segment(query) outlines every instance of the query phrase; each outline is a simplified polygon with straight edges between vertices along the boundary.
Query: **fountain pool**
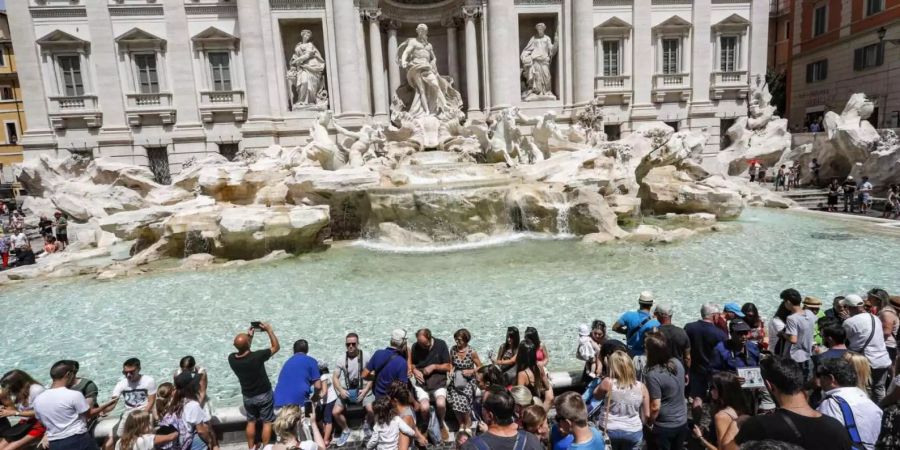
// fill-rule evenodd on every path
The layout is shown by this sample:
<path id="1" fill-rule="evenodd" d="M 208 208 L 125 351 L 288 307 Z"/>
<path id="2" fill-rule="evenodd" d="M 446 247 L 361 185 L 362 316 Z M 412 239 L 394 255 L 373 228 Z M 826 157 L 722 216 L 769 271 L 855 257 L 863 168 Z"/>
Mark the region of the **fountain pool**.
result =
<path id="1" fill-rule="evenodd" d="M 357 330 L 366 353 L 386 344 L 391 329 L 429 327 L 440 338 L 450 340 L 453 331 L 465 326 L 473 333 L 473 345 L 485 359 L 489 350 L 500 344 L 507 325 L 536 326 L 550 349 L 552 371 L 579 368 L 574 356 L 577 324 L 599 318 L 611 324 L 623 311 L 634 308 L 639 291 L 651 288 L 659 299 L 675 304 L 677 324 L 696 319 L 701 302 L 754 301 L 767 316 L 773 312 L 781 289 L 791 286 L 829 302 L 834 295 L 882 286 L 890 292 L 900 289 L 895 270 L 888 267 L 883 255 L 900 254 L 900 239 L 861 232 L 845 223 L 787 212 L 750 209 L 732 225 L 733 229 L 666 246 L 623 245 L 595 246 L 569 240 L 521 240 L 494 247 L 451 252 L 397 253 L 356 244 L 271 264 L 197 272 L 159 273 L 101 283 L 86 279 L 31 282 L 4 288 L 0 300 L 6 320 L 0 336 L 0 371 L 19 367 L 46 381 L 50 364 L 61 358 L 79 359 L 83 375 L 96 380 L 106 398 L 121 370 L 120 363 L 132 355 L 142 358 L 145 374 L 168 379 L 179 358 L 190 353 L 210 372 L 210 394 L 215 407 L 239 405 L 240 392 L 226 361 L 234 334 L 254 320 L 270 320 L 285 348 L 268 365 L 273 380 L 296 338 L 309 339 L 313 356 L 333 362 L 343 349 L 343 334 Z M 262 336 L 254 346 L 268 345 Z"/>

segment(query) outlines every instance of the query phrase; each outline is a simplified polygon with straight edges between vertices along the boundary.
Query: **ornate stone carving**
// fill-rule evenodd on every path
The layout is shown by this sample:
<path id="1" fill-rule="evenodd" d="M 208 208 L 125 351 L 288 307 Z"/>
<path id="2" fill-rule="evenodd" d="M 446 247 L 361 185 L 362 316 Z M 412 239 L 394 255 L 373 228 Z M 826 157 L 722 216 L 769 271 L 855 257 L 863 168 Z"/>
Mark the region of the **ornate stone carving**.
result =
<path id="1" fill-rule="evenodd" d="M 287 78 L 290 82 L 293 108 L 294 110 L 303 109 L 323 109 L 327 107 L 328 101 L 327 91 L 325 87 L 325 61 L 319 51 L 311 41 L 312 34 L 311 30 L 302 30 L 301 35 L 301 41 L 295 46 L 294 53 L 290 60 Z"/>
<path id="2" fill-rule="evenodd" d="M 481 15 L 482 11 L 481 6 L 473 5 L 466 5 L 461 8 L 462 15 L 465 20 L 474 20 Z"/>
<path id="3" fill-rule="evenodd" d="M 382 11 L 377 8 L 372 8 L 370 9 L 361 9 L 360 13 L 364 19 L 370 22 L 376 22 L 376 23 L 380 21 L 382 17 Z"/>
<path id="4" fill-rule="evenodd" d="M 531 38 L 521 54 L 522 72 L 526 87 L 522 94 L 522 99 L 526 101 L 547 100 L 557 100 L 552 91 L 553 87 L 550 63 L 558 50 L 558 39 L 552 39 L 544 34 L 547 25 L 539 22 L 536 26 L 536 35 Z"/>
<path id="5" fill-rule="evenodd" d="M 419 24 L 416 29 L 418 36 L 414 38 L 410 38 L 398 47 L 399 59 L 399 65 L 406 70 L 406 84 L 397 89 L 397 95 L 410 117 L 415 118 L 426 116 L 435 116 L 442 120 L 459 120 L 462 116 L 462 100 L 460 94 L 452 86 L 452 82 L 438 73 L 436 65 L 436 57 L 432 46 L 428 41 L 428 27 L 424 24 Z"/>

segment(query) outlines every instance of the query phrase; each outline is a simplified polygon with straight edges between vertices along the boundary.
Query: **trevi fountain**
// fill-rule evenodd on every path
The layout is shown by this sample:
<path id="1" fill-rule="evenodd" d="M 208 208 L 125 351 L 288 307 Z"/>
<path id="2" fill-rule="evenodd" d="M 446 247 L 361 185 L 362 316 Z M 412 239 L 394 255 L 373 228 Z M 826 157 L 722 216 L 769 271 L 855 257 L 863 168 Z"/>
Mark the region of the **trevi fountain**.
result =
<path id="1" fill-rule="evenodd" d="M 416 27 L 417 36 L 400 44 L 398 56 L 406 81 L 392 94 L 389 124 L 370 120 L 360 126 L 341 126 L 331 113 L 323 85 L 328 68 L 305 30 L 291 57 L 288 74 L 293 106 L 317 113 L 306 144 L 242 151 L 231 161 L 216 153 L 193 160 L 167 184 L 157 183 L 147 168 L 104 159 L 35 157 L 18 168 L 18 178 L 29 194 L 23 206 L 32 227 L 37 217 L 60 210 L 69 216 L 70 248 L 38 259 L 38 264 L 0 272 L 0 293 L 8 326 L 20 331 L 5 334 L 0 367 L 18 367 L 43 375 L 53 360 L 75 357 L 106 393 L 126 357 L 142 357 L 145 373 L 166 377 L 182 355 L 191 354 L 211 373 L 210 390 L 215 406 L 236 406 L 241 395 L 225 360 L 234 334 L 254 320 L 270 320 L 285 344 L 302 337 L 310 341 L 312 355 L 332 362 L 347 331 L 357 331 L 367 352 L 385 345 L 390 329 L 428 327 L 443 339 L 462 326 L 472 331 L 474 347 L 485 354 L 500 344 L 506 325 L 537 326 L 550 350 L 554 372 L 578 367 L 573 355 L 576 325 L 600 318 L 611 324 L 646 289 L 675 306 L 677 324 L 696 319 L 701 302 L 756 302 L 768 317 L 773 312 L 779 290 L 789 286 L 824 298 L 877 286 L 897 290 L 895 274 L 866 252 L 897 254 L 900 240 L 840 222 L 788 211 L 793 202 L 745 180 L 748 160 L 803 161 L 819 149 L 792 149 L 786 121 L 778 118 L 763 80 L 751 80 L 747 115 L 728 131 L 734 143 L 712 160 L 699 157 L 707 139 L 706 130 L 676 131 L 661 122 L 645 124 L 619 141 L 606 138 L 602 108 L 594 102 L 565 115 L 562 111 L 531 115 L 512 107 L 475 116 L 466 114 L 452 79 L 438 72 L 426 25 Z M 524 98 L 552 98 L 550 64 L 559 44 L 540 23 L 521 54 Z M 850 112 L 830 116 L 835 145 L 827 159 L 847 159 L 869 130 L 860 130 L 858 110 L 866 110 L 864 97 Z M 888 154 L 853 156 L 845 168 Z"/>

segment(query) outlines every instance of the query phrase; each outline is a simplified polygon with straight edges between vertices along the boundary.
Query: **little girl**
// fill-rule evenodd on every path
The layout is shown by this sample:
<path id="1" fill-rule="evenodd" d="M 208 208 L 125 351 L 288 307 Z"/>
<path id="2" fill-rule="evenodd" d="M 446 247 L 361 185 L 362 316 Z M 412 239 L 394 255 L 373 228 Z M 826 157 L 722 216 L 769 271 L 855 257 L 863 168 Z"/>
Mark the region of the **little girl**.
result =
<path id="1" fill-rule="evenodd" d="M 416 437 L 415 430 L 405 423 L 403 419 L 396 415 L 390 400 L 388 397 L 382 397 L 374 402 L 373 407 L 376 423 L 373 429 L 373 433 L 366 446 L 367 450 L 396 450 L 399 445 L 400 432 L 412 438 Z"/>
<path id="2" fill-rule="evenodd" d="M 175 441 L 178 437 L 178 432 L 176 431 L 165 434 L 152 434 L 152 417 L 150 413 L 144 410 L 136 410 L 128 415 L 125 421 L 120 439 L 116 444 L 115 450 L 152 450 L 158 446 Z"/>

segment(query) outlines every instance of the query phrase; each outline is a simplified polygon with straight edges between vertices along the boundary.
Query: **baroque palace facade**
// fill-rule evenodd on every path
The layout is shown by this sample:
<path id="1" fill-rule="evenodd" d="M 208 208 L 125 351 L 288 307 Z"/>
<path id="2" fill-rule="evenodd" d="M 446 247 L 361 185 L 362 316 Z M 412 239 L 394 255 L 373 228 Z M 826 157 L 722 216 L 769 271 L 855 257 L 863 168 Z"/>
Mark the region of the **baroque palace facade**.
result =
<path id="1" fill-rule="evenodd" d="M 482 118 L 491 111 L 514 106 L 530 116 L 553 110 L 564 123 L 593 99 L 603 104 L 606 131 L 611 139 L 628 134 L 643 122 L 663 121 L 679 129 L 706 129 L 710 135 L 707 152 L 713 154 L 726 144 L 724 132 L 737 117 L 746 115 L 749 85 L 766 73 L 769 0 L 19 0 L 7 2 L 28 127 L 20 139 L 26 159 L 45 153 L 60 155 L 69 152 L 111 157 L 151 167 L 158 173 L 178 173 L 183 162 L 204 152 L 221 152 L 228 157 L 245 148 L 262 148 L 271 144 L 298 145 L 308 141 L 309 128 L 321 110 L 333 110 L 337 122 L 348 128 L 371 122 L 387 124 L 392 104 L 408 82 L 401 61 L 407 40 L 417 35 L 417 26 L 425 23 L 438 70 L 461 93 L 463 109 L 470 117 Z"/>

